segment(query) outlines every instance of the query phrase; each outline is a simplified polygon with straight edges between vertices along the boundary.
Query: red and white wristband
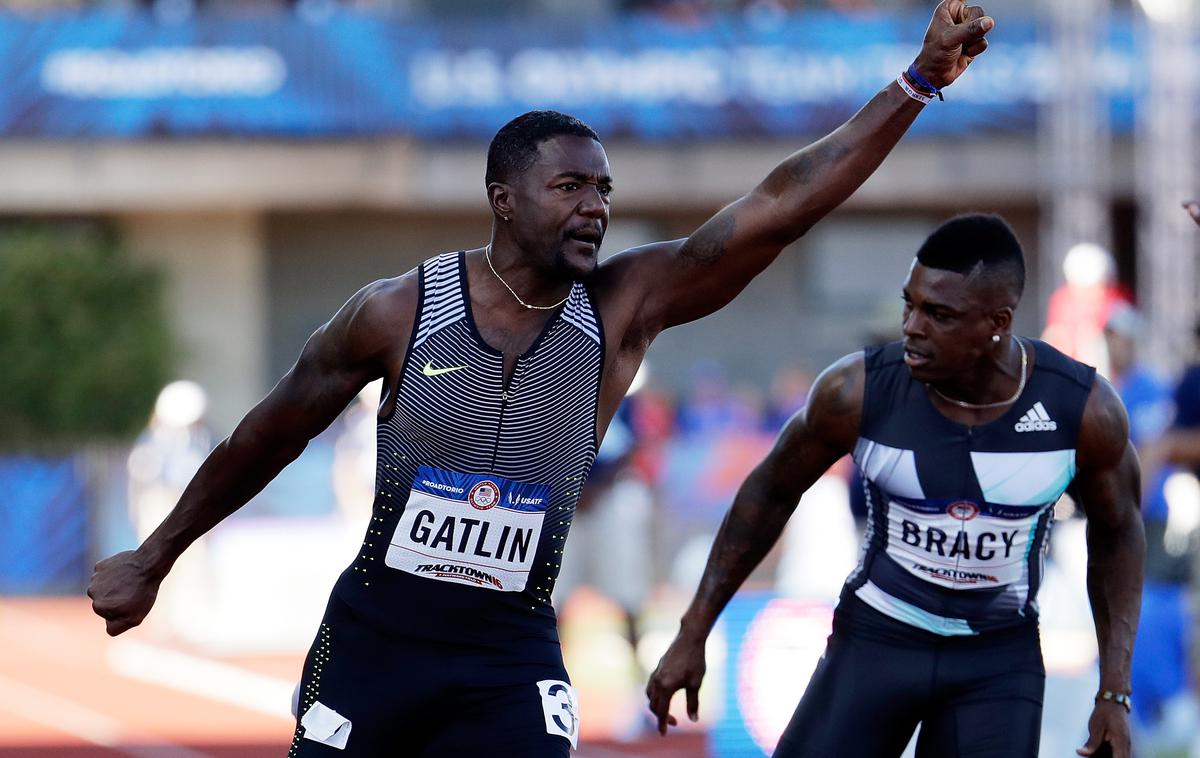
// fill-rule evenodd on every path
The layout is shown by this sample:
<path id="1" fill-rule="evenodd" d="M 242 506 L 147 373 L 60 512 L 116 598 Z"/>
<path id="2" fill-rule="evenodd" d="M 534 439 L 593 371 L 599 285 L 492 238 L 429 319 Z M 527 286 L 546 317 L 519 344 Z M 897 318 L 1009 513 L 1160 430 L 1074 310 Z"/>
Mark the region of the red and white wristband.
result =
<path id="1" fill-rule="evenodd" d="M 897 78 L 897 82 L 904 92 L 911 98 L 923 104 L 929 104 L 934 99 L 932 95 L 927 95 L 914 88 L 907 78 L 906 72 L 902 72 Z"/>

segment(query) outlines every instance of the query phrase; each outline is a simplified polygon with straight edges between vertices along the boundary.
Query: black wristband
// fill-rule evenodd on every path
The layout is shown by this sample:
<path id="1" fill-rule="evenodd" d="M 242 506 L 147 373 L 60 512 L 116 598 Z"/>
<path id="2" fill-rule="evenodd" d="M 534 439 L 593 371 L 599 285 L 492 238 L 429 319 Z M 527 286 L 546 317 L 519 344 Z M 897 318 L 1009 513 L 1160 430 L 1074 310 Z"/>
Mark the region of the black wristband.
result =
<path id="1" fill-rule="evenodd" d="M 1103 690 L 1096 695 L 1095 700 L 1097 703 L 1103 701 L 1114 702 L 1123 706 L 1129 714 L 1131 711 L 1131 694 L 1127 693 L 1118 693 L 1107 690 Z"/>

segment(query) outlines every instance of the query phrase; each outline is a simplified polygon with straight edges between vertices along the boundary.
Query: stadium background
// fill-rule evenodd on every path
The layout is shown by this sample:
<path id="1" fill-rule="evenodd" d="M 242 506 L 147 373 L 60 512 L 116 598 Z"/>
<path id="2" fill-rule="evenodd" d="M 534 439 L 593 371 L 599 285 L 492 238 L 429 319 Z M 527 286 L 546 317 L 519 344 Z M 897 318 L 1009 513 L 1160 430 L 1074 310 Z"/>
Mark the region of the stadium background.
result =
<path id="1" fill-rule="evenodd" d="M 285 703 L 330 585 L 353 551 L 362 527 L 361 461 L 370 455 L 353 408 L 267 491 L 214 533 L 169 583 L 146 627 L 110 642 L 81 595 L 94 560 L 129 546 L 163 513 L 161 499 L 207 444 L 221 438 L 290 365 L 308 335 L 364 282 L 406 271 L 434 252 L 480 245 L 490 228 L 481 179 L 488 137 L 513 114 L 552 106 L 579 115 L 602 135 L 615 177 L 613 218 L 604 253 L 685 233 L 760 179 L 779 159 L 839 124 L 912 59 L 928 19 L 928 4 L 897 0 L 608 0 L 486 0 L 47 2 L 0 2 L 0 246 L 23 232 L 108 234 L 125 257 L 159 271 L 173 358 L 164 379 L 193 381 L 205 395 L 171 396 L 196 413 L 185 439 L 156 437 L 148 401 L 141 439 L 90 440 L 54 454 L 12 443 L 0 465 L 0 623 L 0 755 L 277 755 L 290 734 Z M 999 211 L 1013 224 L 1027 251 L 1031 280 L 1016 326 L 1022 334 L 1041 335 L 1049 323 L 1098 334 L 1097 314 L 1062 294 L 1066 253 L 1086 242 L 1111 252 L 1111 297 L 1140 305 L 1144 361 L 1166 379 L 1189 361 L 1196 310 L 1195 229 L 1177 205 L 1195 192 L 1195 4 L 1192 0 L 1004 2 L 988 53 L 927 112 L 875 176 L 720 314 L 662 335 L 650 353 L 645 382 L 623 416 L 628 438 L 616 455 L 651 506 L 599 527 L 573 546 L 603 556 L 608 535 L 640 524 L 648 559 L 629 558 L 641 638 L 636 653 L 624 637 L 621 599 L 581 578 L 562 612 L 568 664 L 584 697 L 584 755 L 760 755 L 791 711 L 827 629 L 829 602 L 854 555 L 843 479 L 832 476 L 818 506 L 802 510 L 807 536 L 790 537 L 729 614 L 715 643 L 701 724 L 663 741 L 649 735 L 639 692 L 693 587 L 697 563 L 738 481 L 770 442 L 772 428 L 801 402 L 806 381 L 832 358 L 898 330 L 899 286 L 918 242 L 944 218 L 963 211 Z M 1078 519 L 1066 518 L 1055 560 L 1063 577 L 1061 597 L 1047 597 L 1048 755 L 1082 737 L 1095 652 L 1079 581 Z M 1190 736 L 1156 713 L 1141 733 L 1145 754 L 1182 755 Z M 1189 714 L 1188 691 L 1171 705 Z"/>

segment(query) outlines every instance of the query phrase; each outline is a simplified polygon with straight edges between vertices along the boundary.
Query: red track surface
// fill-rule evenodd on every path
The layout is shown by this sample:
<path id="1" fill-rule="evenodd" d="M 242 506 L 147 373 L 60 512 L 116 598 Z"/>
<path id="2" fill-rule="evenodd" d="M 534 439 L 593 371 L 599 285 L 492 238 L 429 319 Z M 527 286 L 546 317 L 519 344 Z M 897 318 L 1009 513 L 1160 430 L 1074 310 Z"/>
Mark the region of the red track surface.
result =
<path id="1" fill-rule="evenodd" d="M 84 598 L 0 600 L 0 746 L 0 757 L 12 758 L 107 758 L 126 755 L 141 758 L 261 758 L 285 755 L 292 731 L 291 719 L 184 689 L 156 684 L 113 670 L 114 652 L 122 641 L 109 639 Z M 576 758 L 679 758 L 705 755 L 702 736 L 692 733 L 661 739 L 654 735 L 635 743 L 582 743 Z M 300 657 L 282 656 L 263 659 L 220 659 L 227 670 L 276 681 L 293 681 L 300 670 Z M 185 655 L 193 659 L 199 654 L 188 650 Z"/>

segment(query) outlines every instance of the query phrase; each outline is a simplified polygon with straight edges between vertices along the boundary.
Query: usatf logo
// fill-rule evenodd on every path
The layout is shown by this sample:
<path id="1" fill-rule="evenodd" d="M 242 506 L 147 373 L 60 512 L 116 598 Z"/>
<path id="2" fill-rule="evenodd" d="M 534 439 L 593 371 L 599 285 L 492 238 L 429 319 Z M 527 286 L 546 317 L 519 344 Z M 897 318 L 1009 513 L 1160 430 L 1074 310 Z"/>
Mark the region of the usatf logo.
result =
<path id="1" fill-rule="evenodd" d="M 500 495 L 498 486 L 487 479 L 476 484 L 470 491 L 468 495 L 468 502 L 475 508 L 479 510 L 487 510 L 495 506 L 499 502 Z"/>
<path id="2" fill-rule="evenodd" d="M 966 521 L 973 519 L 979 514 L 980 510 L 978 506 L 974 503 L 969 501 L 956 501 L 947 506 L 946 511 L 948 515 L 957 520 Z"/>
<path id="3" fill-rule="evenodd" d="M 1057 431 L 1057 424 L 1048 414 L 1042 403 L 1038 401 L 1014 425 L 1015 432 L 1030 432 Z"/>

